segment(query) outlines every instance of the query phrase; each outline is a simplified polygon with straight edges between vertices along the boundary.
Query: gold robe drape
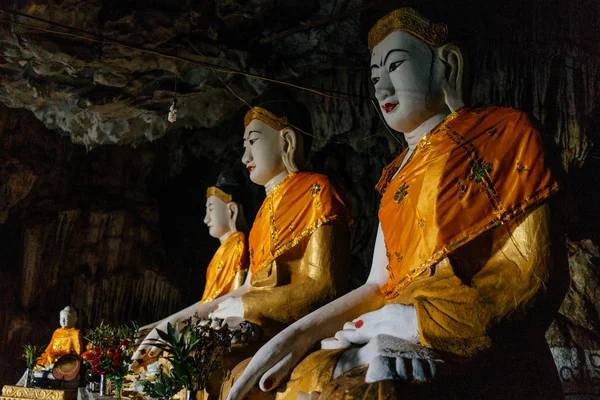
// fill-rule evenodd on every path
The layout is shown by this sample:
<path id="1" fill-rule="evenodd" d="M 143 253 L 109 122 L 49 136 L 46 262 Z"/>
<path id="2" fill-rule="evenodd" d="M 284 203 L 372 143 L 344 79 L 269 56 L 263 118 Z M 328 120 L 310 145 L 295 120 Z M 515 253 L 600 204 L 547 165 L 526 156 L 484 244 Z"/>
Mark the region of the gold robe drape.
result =
<path id="1" fill-rule="evenodd" d="M 80 330 L 73 328 L 57 328 L 54 332 L 50 341 L 43 354 L 38 358 L 37 365 L 44 366 L 54 364 L 61 356 L 72 354 L 81 355 L 82 340 Z"/>
<path id="2" fill-rule="evenodd" d="M 262 326 L 266 337 L 272 336 L 288 325 L 343 293 L 346 289 L 347 277 L 343 273 L 347 255 L 350 219 L 345 201 L 326 176 L 307 172 L 300 172 L 291 174 L 268 195 L 260 209 L 254 222 L 249 237 L 250 259 L 252 275 L 250 291 L 242 297 L 245 318 Z"/>
<path id="3" fill-rule="evenodd" d="M 206 283 L 203 295 L 200 304 L 212 301 L 221 296 L 226 294 L 242 285 L 248 268 L 248 247 L 246 234 L 237 230 L 231 234 L 221 245 L 215 253 L 206 271 Z"/>

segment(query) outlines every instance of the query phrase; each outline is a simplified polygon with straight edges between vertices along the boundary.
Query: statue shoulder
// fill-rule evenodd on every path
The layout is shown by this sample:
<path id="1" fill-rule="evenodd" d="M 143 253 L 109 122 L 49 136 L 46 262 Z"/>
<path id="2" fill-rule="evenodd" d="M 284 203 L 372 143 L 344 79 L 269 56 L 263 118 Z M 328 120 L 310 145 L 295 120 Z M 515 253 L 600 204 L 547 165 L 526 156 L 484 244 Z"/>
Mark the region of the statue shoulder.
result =
<path id="1" fill-rule="evenodd" d="M 331 184 L 330 180 L 327 175 L 311 172 L 299 172 L 298 175 L 302 180 L 308 184 L 315 183 L 324 184 L 328 185 Z"/>
<path id="2" fill-rule="evenodd" d="M 488 125 L 498 127 L 505 126 L 508 128 L 512 128 L 529 129 L 537 131 L 541 130 L 541 125 L 536 119 L 525 112 L 509 107 L 502 107 L 492 106 L 494 107 L 478 108 L 470 110 L 471 118 L 478 121 L 485 126 Z"/>

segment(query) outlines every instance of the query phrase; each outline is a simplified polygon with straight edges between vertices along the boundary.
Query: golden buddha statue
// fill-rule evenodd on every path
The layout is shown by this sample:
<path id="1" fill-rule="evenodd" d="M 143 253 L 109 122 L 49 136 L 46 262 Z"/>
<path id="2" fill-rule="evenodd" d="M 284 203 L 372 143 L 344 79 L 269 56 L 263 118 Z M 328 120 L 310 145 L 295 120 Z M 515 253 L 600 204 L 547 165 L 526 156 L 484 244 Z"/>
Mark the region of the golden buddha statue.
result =
<path id="1" fill-rule="evenodd" d="M 286 101 L 270 102 L 262 107 L 253 107 L 246 115 L 245 122 L 243 163 L 247 166 L 252 182 L 264 186 L 267 195 L 256 217 L 249 235 L 250 270 L 244 284 L 239 288 L 210 302 L 194 305 L 162 321 L 156 328 L 164 330 L 167 323 L 197 315 L 223 319 L 231 325 L 236 321 L 245 320 L 260 326 L 264 339 L 268 339 L 293 322 L 344 293 L 348 280 L 343 270 L 348 258 L 349 232 L 350 217 L 345 201 L 325 175 L 299 171 L 304 162 L 310 142 L 302 136 L 302 131 L 310 131 L 310 113 L 299 104 Z M 233 359 L 227 365 L 233 365 L 254 353 L 258 346 L 235 345 Z M 143 359 L 156 351 L 143 342 L 134 357 Z M 154 339 L 157 335 L 152 331 L 145 340 Z"/>
<path id="2" fill-rule="evenodd" d="M 50 341 L 42 355 L 37 360 L 39 368 L 51 368 L 57 360 L 63 356 L 71 354 L 77 355 L 81 355 L 82 343 L 82 339 L 81 332 L 75 328 L 77 320 L 77 314 L 75 310 L 69 306 L 61 310 L 59 319 L 61 327 L 55 330 Z"/>
<path id="3" fill-rule="evenodd" d="M 33 373 L 33 378 L 46 380 L 48 382 L 53 382 L 55 378 L 52 373 L 56 363 L 63 357 L 69 355 L 73 355 L 80 356 L 82 352 L 82 336 L 80 330 L 75 328 L 77 321 L 77 314 L 75 310 L 69 306 L 60 311 L 59 318 L 60 327 L 53 332 L 51 339 L 45 350 L 37 360 L 37 365 Z M 61 382 L 60 386 L 64 388 L 70 388 L 77 387 L 80 378 L 77 375 L 74 379 L 68 382 Z M 27 378 L 27 370 L 18 381 L 17 386 L 25 386 Z"/>
<path id="4" fill-rule="evenodd" d="M 208 228 L 210 235 L 220 240 L 221 244 L 207 267 L 205 288 L 200 304 L 207 303 L 236 289 L 243 285 L 248 268 L 248 249 L 246 233 L 247 225 L 240 200 L 239 185 L 230 173 L 222 173 L 219 177 L 216 184 L 207 189 L 206 215 L 204 221 Z"/>
<path id="5" fill-rule="evenodd" d="M 524 113 L 506 108 L 469 109 L 463 105 L 461 88 L 463 56 L 458 48 L 447 40 L 447 25 L 432 23 L 412 9 L 403 8 L 386 15 L 370 30 L 371 78 L 386 124 L 405 135 L 408 146 L 384 171 L 376 189 L 383 195 L 378 213 L 380 222 L 369 280 L 362 286 L 292 324 L 264 345 L 245 368 L 232 371 L 234 386 L 225 388 L 230 400 L 240 399 L 258 387 L 276 398 L 365 399 L 424 398 L 548 399 L 562 397 L 557 371 L 543 336 L 565 293 L 568 281 L 564 238 L 552 195 L 558 190 L 557 178 L 545 155 L 539 131 Z M 308 354 L 320 342 L 321 350 Z"/>

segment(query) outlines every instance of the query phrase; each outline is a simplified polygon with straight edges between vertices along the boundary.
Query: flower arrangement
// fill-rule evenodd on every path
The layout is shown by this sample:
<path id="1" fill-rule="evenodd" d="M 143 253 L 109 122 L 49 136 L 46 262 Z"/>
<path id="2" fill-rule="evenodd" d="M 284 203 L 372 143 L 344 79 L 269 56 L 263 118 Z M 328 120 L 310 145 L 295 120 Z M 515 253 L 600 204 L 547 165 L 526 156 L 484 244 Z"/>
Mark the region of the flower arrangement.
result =
<path id="1" fill-rule="evenodd" d="M 39 347 L 35 345 L 29 344 L 23 345 L 23 350 L 22 354 L 20 358 L 25 360 L 26 365 L 27 369 L 25 383 L 25 387 L 31 387 L 32 385 L 33 370 L 39 365 L 38 362 L 39 358 L 42 354 L 46 346 Z"/>
<path id="2" fill-rule="evenodd" d="M 23 345 L 23 350 L 22 354 L 20 358 L 25 360 L 26 365 L 27 369 L 33 370 L 38 364 L 38 359 L 42 354 L 45 348 L 45 346 L 40 347 L 35 345 L 29 344 Z"/>
<path id="3" fill-rule="evenodd" d="M 167 327 L 167 332 L 160 330 L 156 331 L 161 339 L 152 344 L 164 352 L 163 358 L 167 359 L 171 366 L 170 375 L 187 390 L 192 391 L 204 390 L 212 372 L 222 367 L 219 359 L 222 354 L 229 349 L 231 345 L 232 333 L 225 324 L 216 323 L 209 320 L 201 320 L 196 323 L 192 323 L 191 319 L 183 322 L 183 327 L 178 323 L 174 326 L 169 323 Z"/>
<path id="4" fill-rule="evenodd" d="M 155 399 L 171 399 L 182 389 L 181 383 L 162 367 L 164 366 L 158 365 L 158 372 L 154 375 L 152 380 L 141 379 L 139 382 L 141 385 L 141 391 L 148 397 Z"/>
<path id="5" fill-rule="evenodd" d="M 85 338 L 88 342 L 87 349 L 82 355 L 85 364 L 91 367 L 92 373 L 103 375 L 111 382 L 115 389 L 116 397 L 119 397 L 122 389 L 124 376 L 127 374 L 133 353 L 133 345 L 136 339 L 138 328 L 135 323 L 127 324 L 115 327 L 107 324 L 101 323 L 101 325 L 93 329 L 87 331 Z"/>

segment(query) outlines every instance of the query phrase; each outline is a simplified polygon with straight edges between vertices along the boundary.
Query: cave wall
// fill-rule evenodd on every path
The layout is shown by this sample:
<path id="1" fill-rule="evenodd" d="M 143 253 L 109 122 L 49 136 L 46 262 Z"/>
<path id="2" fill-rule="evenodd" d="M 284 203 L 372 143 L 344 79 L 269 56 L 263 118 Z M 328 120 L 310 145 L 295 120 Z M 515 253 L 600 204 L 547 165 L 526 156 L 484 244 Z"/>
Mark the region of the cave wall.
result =
<path id="1" fill-rule="evenodd" d="M 79 312 L 78 327 L 83 330 L 103 322 L 118 323 L 134 320 L 142 324 L 156 320 L 198 300 L 203 289 L 204 269 L 219 242 L 209 237 L 203 225 L 205 182 L 188 179 L 183 185 L 159 167 L 167 162 L 163 146 L 147 145 L 136 148 L 110 146 L 87 152 L 85 148 L 51 132 L 29 112 L 0 107 L 0 200 L 2 219 L 0 226 L 0 305 L 0 381 L 12 382 L 23 372 L 5 366 L 25 364 L 15 361 L 24 343 L 45 344 L 58 326 L 58 312 L 68 304 Z M 187 168 L 204 169 L 204 177 L 211 181 L 216 174 L 212 164 L 199 162 Z M 177 216 L 172 216 L 171 209 L 178 209 Z"/>
<path id="2" fill-rule="evenodd" d="M 28 341 L 44 343 L 56 325 L 57 312 L 69 302 L 80 310 L 81 326 L 136 319 L 143 324 L 197 300 L 205 266 L 217 243 L 207 235 L 202 223 L 204 192 L 223 165 L 240 165 L 243 105 L 210 70 L 97 44 L 82 52 L 83 42 L 4 26 L 0 49 L 4 62 L 0 79 L 0 101 L 32 112 L 1 109 L 0 226 L 3 298 L 7 311 L 0 311 L 0 361 L 13 360 L 18 346 Z M 600 111 L 600 5 L 593 1 L 459 1 L 451 7 L 431 1 L 408 2 L 439 21 L 448 21 L 456 39 L 464 46 L 467 65 L 466 97 L 470 106 L 507 105 L 530 113 L 545 125 L 544 137 L 557 148 L 556 155 L 567 173 L 564 191 L 572 285 L 557 317 L 547 334 L 568 398 L 585 398 L 583 393 L 599 394 L 600 362 L 598 273 L 600 154 L 598 150 Z M 363 3 L 356 1 L 306 2 L 306 8 L 287 19 L 272 19 L 286 3 L 226 1 L 208 2 L 200 8 L 186 3 L 156 6 L 143 10 L 130 1 L 118 11 L 107 2 L 69 2 L 65 12 L 64 2 L 20 1 L 19 10 L 66 23 L 77 20 L 86 28 L 104 31 L 109 36 L 185 56 L 196 56 L 190 41 L 211 61 L 287 80 L 303 86 L 331 89 L 331 98 L 293 89 L 291 93 L 311 109 L 314 136 L 309 169 L 329 175 L 348 195 L 355 223 L 349 270 L 356 286 L 366 279 L 376 229 L 378 197 L 373 188 L 383 167 L 405 146 L 401 136 L 388 131 L 372 104 L 364 39 L 371 22 L 399 3 L 387 2 L 358 13 L 260 45 L 260 39 L 302 21 L 337 15 Z M 218 74 L 243 100 L 256 102 L 275 85 L 226 74 Z M 177 124 L 165 123 L 176 80 L 181 110 Z M 249 185 L 248 208 L 250 215 L 260 204 L 263 195 L 257 185 Z M 335 98 L 337 92 L 362 96 L 349 99 Z"/>

